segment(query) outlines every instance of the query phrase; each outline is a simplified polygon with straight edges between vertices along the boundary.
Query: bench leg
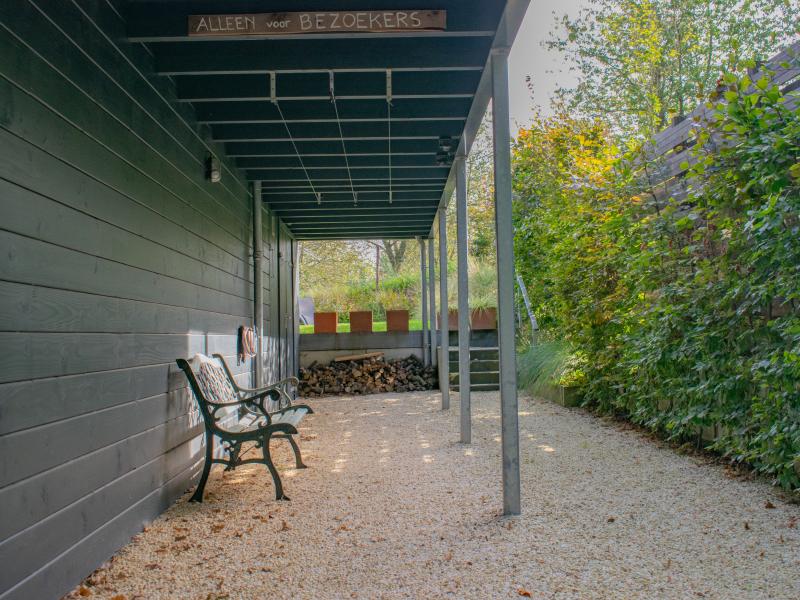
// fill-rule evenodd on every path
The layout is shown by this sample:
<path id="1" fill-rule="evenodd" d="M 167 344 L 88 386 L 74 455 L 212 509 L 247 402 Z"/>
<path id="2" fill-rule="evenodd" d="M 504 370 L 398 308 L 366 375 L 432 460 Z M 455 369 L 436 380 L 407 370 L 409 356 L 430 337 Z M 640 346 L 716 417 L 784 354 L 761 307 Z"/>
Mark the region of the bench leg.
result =
<path id="1" fill-rule="evenodd" d="M 228 451 L 229 457 L 229 464 L 226 466 L 225 471 L 231 471 L 235 469 L 238 461 L 241 448 L 241 443 L 237 442 L 231 442 L 230 447 Z"/>
<path id="2" fill-rule="evenodd" d="M 213 434 L 206 432 L 206 442 L 205 459 L 202 474 L 195 491 L 190 500 L 190 502 L 202 502 L 204 489 L 209 475 L 212 464 L 213 452 Z"/>
<path id="3" fill-rule="evenodd" d="M 276 491 L 276 500 L 291 500 L 284 494 L 281 480 L 277 471 L 272 461 L 269 446 L 271 435 L 268 434 L 264 437 L 263 442 L 262 449 L 264 461 L 272 476 Z"/>

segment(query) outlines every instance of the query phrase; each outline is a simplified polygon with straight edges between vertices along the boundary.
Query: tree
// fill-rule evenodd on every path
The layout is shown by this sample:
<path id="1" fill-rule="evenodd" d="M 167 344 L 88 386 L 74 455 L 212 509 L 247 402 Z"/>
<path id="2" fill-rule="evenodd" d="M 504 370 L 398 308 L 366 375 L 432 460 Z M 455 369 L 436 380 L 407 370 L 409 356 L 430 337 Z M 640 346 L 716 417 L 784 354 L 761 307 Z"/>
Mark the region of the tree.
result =
<path id="1" fill-rule="evenodd" d="M 611 266 L 612 246 L 621 231 L 605 229 L 608 224 L 619 222 L 609 216 L 619 214 L 627 203 L 624 199 L 609 198 L 604 192 L 618 150 L 610 142 L 607 128 L 601 121 L 574 117 L 565 110 L 551 117 L 535 114 L 530 128 L 520 130 L 512 151 L 514 195 L 515 249 L 516 269 L 526 283 L 539 324 L 568 341 L 589 336 L 582 328 L 585 323 L 573 318 L 586 310 L 597 310 L 586 329 L 597 329 L 605 320 L 600 299 L 608 296 L 617 279 Z"/>
<path id="2" fill-rule="evenodd" d="M 468 224 L 468 253 L 473 258 L 494 262 L 495 252 L 494 197 L 494 175 L 492 129 L 492 113 L 488 110 L 477 132 L 467 160 L 467 202 Z M 455 261 L 457 230 L 455 191 L 447 207 L 448 223 L 448 256 Z"/>
<path id="3" fill-rule="evenodd" d="M 399 274 L 408 248 L 408 240 L 388 240 L 384 239 L 382 242 L 382 248 L 394 274 Z"/>
<path id="4" fill-rule="evenodd" d="M 713 90 L 722 70 L 738 68 L 745 59 L 764 59 L 779 49 L 798 33 L 798 0 L 589 0 L 590 4 L 573 21 L 566 16 L 558 19 L 560 32 L 544 44 L 550 49 L 562 53 L 580 78 L 575 89 L 558 89 L 558 96 L 568 109 L 614 124 L 617 133 L 623 135 L 648 136 L 665 127 L 673 117 L 687 114 L 709 92 Z"/>
<path id="5" fill-rule="evenodd" d="M 359 241 L 301 241 L 300 260 L 300 288 L 303 293 L 307 293 L 317 288 L 326 288 L 343 284 L 364 281 L 373 270 L 373 262 L 370 257 L 374 255 L 374 249 L 370 252 L 367 246 Z"/>
<path id="6" fill-rule="evenodd" d="M 492 113 L 488 111 L 479 128 L 467 161 L 468 214 L 469 236 L 469 254 L 475 258 L 493 261 L 495 256 L 494 193 L 494 160 L 492 130 Z"/>

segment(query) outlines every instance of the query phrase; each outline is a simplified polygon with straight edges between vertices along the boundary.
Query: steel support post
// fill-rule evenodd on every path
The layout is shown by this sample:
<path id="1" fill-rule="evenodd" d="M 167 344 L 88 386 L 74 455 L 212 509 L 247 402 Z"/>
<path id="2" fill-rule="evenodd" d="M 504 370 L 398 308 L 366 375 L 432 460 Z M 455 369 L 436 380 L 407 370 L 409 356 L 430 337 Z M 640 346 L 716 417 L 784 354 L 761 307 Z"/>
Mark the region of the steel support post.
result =
<path id="1" fill-rule="evenodd" d="M 504 515 L 516 515 L 521 513 L 518 408 L 516 371 L 514 312 L 514 232 L 512 216 L 512 195 L 508 83 L 508 49 L 495 49 L 491 58 L 495 197 L 495 216 L 498 288 L 498 320 L 501 410 L 503 511 Z"/>
<path id="2" fill-rule="evenodd" d="M 447 277 L 448 273 L 447 266 L 447 239 L 446 208 L 442 207 L 439 211 L 439 256 L 440 300 L 439 304 L 440 316 L 439 333 L 440 337 L 439 356 L 439 371 L 440 389 L 442 397 L 442 409 L 445 410 L 450 408 L 449 387 L 449 326 Z"/>
<path id="3" fill-rule="evenodd" d="M 463 444 L 471 444 L 470 350 L 470 319 L 468 273 L 468 234 L 467 211 L 466 160 L 465 156 L 458 156 L 456 160 L 456 203 L 457 225 L 458 313 L 459 375 L 460 424 L 460 439 Z"/>
<path id="4" fill-rule="evenodd" d="M 426 366 L 430 364 L 428 332 L 428 313 L 427 302 L 428 298 L 427 285 L 426 245 L 424 239 L 419 238 L 421 282 L 421 304 L 422 354 L 423 364 Z"/>
<path id="5" fill-rule="evenodd" d="M 253 324 L 255 331 L 256 339 L 255 387 L 260 387 L 264 385 L 264 369 L 262 345 L 263 307 L 263 239 L 262 214 L 261 181 L 254 181 L 252 185 L 253 233 L 253 259 L 254 275 L 253 279 L 254 291 Z"/>
<path id="6" fill-rule="evenodd" d="M 428 290 L 429 294 L 429 334 L 428 336 L 430 344 L 430 362 L 433 367 L 438 362 L 436 354 L 437 344 L 436 321 L 435 280 L 434 240 L 431 236 L 428 240 L 428 260 L 429 282 Z"/>

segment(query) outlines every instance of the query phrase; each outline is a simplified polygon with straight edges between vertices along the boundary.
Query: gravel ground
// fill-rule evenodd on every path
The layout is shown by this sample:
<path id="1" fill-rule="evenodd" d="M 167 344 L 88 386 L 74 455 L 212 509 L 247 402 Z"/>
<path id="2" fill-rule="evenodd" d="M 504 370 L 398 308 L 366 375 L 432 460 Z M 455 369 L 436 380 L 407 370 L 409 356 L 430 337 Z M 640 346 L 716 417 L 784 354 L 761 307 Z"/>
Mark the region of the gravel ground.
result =
<path id="1" fill-rule="evenodd" d="M 188 503 L 186 495 L 119 553 L 107 567 L 98 572 L 84 594 L 118 600 L 169 598 L 205 599 L 238 598 L 588 598 L 800 598 L 800 506 L 788 504 L 764 482 L 731 477 L 722 467 L 700 458 L 681 455 L 635 431 L 625 430 L 584 412 L 522 397 L 520 405 L 524 515 L 516 518 L 500 518 L 499 399 L 496 393 L 473 394 L 474 442 L 468 448 L 457 443 L 457 394 L 450 412 L 440 412 L 436 392 L 313 400 L 316 413 L 302 422 L 301 443 L 309 470 L 294 471 L 289 451 L 276 452 L 289 502 L 275 502 L 270 477 L 259 464 L 224 474 L 216 467 L 208 483 L 209 499 L 201 505 Z"/>

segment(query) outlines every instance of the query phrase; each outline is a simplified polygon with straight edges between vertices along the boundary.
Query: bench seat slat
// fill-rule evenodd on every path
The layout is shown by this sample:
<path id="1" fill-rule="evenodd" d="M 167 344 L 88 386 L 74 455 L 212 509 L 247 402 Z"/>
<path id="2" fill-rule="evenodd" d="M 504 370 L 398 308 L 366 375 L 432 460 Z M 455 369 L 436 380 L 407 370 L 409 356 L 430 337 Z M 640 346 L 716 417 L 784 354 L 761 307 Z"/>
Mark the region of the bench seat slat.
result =
<path id="1" fill-rule="evenodd" d="M 298 426 L 300 422 L 308 412 L 308 409 L 304 407 L 297 407 L 273 414 L 271 418 L 273 423 L 288 423 L 296 427 Z"/>
<path id="2" fill-rule="evenodd" d="M 255 430 L 266 425 L 266 420 L 262 417 L 258 417 L 254 415 L 245 415 L 237 421 L 220 428 L 227 432 L 234 433 L 240 433 Z M 288 423 L 296 428 L 309 411 L 306 407 L 292 407 L 290 409 L 271 414 L 271 421 L 273 424 L 284 423 Z"/>

